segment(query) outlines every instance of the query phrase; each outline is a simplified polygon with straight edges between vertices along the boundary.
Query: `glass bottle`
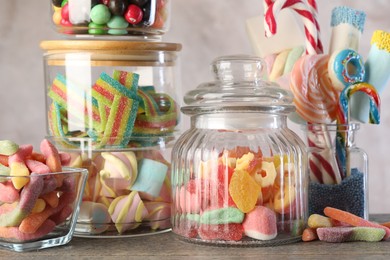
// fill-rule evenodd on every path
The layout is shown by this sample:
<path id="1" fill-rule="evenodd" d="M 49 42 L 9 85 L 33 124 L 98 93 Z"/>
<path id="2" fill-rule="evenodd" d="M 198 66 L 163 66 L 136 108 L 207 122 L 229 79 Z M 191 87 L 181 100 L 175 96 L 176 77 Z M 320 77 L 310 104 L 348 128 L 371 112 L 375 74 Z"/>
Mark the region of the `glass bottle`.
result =
<path id="1" fill-rule="evenodd" d="M 215 59 L 212 64 L 215 81 L 202 84 L 196 89 L 187 93 L 183 99 L 187 105 L 180 110 L 191 117 L 191 127 L 177 141 L 172 150 L 172 230 L 180 237 L 191 242 L 234 245 L 271 245 L 288 243 L 300 240 L 303 229 L 307 219 L 307 184 L 305 145 L 301 139 L 287 127 L 287 115 L 294 110 L 292 94 L 273 83 L 264 81 L 265 63 L 261 58 L 249 56 L 226 56 Z"/>

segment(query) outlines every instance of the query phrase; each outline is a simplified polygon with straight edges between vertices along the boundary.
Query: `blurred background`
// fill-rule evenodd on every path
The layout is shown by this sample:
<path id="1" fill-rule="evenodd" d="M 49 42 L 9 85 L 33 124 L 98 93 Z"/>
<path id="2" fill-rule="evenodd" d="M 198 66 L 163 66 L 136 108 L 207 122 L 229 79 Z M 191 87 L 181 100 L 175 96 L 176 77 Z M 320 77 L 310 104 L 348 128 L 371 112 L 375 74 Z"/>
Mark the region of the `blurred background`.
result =
<path id="1" fill-rule="evenodd" d="M 50 0 L 27 1 L 23 0 L 1 1 L 0 13 L 0 139 L 11 139 L 21 144 L 30 143 L 36 147 L 46 134 L 44 79 L 42 52 L 39 46 L 40 41 L 47 40 L 64 39 L 64 37 L 56 33 L 51 25 Z M 162 41 L 180 43 L 184 46 L 181 54 L 181 67 L 182 94 L 203 82 L 213 80 L 209 65 L 214 58 L 222 55 L 241 54 L 254 54 L 245 27 L 245 19 L 264 14 L 262 0 L 172 0 L 171 28 Z M 369 154 L 369 213 L 390 213 L 390 143 L 390 87 L 388 86 L 381 97 L 382 101 L 381 125 L 362 125 L 357 136 L 357 145 Z M 332 0 L 322 1 L 318 0 L 318 18 L 321 28 L 321 34 L 325 52 L 327 52 L 331 30 L 330 23 L 331 11 L 335 6 L 346 5 L 367 13 L 365 29 L 361 39 L 359 52 L 365 59 L 370 48 L 370 40 L 374 30 L 379 29 L 390 32 L 390 0 Z M 289 122 L 289 126 L 301 135 L 299 126 Z M 188 117 L 184 122 L 184 128 L 188 128 Z"/>

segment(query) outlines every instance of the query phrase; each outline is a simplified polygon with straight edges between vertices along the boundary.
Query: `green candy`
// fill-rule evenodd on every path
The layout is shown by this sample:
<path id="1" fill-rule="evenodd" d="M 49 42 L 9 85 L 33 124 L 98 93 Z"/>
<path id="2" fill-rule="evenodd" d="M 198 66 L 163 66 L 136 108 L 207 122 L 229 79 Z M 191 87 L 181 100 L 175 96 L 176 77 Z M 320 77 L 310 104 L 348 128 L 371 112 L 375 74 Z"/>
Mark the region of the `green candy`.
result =
<path id="1" fill-rule="evenodd" d="M 62 7 L 68 3 L 68 0 L 63 0 L 61 4 L 61 8 Z"/>
<path id="2" fill-rule="evenodd" d="M 203 224 L 210 224 L 212 225 L 234 223 L 242 223 L 244 219 L 244 213 L 239 210 L 238 208 L 230 207 L 226 207 L 228 208 L 223 208 L 211 210 L 204 211 L 202 215 L 200 217 L 200 223 Z"/>
<path id="3" fill-rule="evenodd" d="M 109 21 L 107 24 L 107 26 L 112 29 L 107 30 L 109 34 L 118 35 L 128 34 L 127 33 L 126 27 L 127 28 L 129 24 L 123 17 L 119 16 L 113 16 Z"/>
<path id="4" fill-rule="evenodd" d="M 110 19 L 111 18 L 111 14 L 108 7 L 106 5 L 102 4 L 98 4 L 91 9 L 90 16 L 91 21 L 96 24 L 103 25 L 107 23 Z"/>
<path id="5" fill-rule="evenodd" d="M 4 155 L 8 156 L 12 155 L 18 151 L 19 147 L 19 145 L 12 141 L 8 140 L 0 140 L 0 155 Z"/>
<path id="6" fill-rule="evenodd" d="M 88 26 L 89 28 L 88 33 L 91 34 L 100 35 L 105 34 L 104 25 L 94 24 L 96 23 L 91 22 L 91 24 L 90 22 Z"/>

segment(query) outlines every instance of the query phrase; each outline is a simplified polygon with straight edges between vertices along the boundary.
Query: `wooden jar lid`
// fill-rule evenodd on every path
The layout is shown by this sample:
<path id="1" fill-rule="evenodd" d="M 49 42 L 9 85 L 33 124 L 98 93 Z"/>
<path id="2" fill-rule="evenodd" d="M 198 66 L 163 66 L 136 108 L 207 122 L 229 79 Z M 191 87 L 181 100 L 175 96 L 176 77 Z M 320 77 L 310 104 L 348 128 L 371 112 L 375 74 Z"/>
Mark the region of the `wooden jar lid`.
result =
<path id="1" fill-rule="evenodd" d="M 109 50 L 116 51 L 120 50 L 123 51 L 180 51 L 183 45 L 175 43 L 153 42 L 144 42 L 122 41 L 105 41 L 97 40 L 99 41 L 85 40 L 53 40 L 51 41 L 42 41 L 39 46 L 44 50 L 49 52 L 56 51 L 76 50 L 81 51 L 85 50 L 88 51 L 111 51 Z"/>

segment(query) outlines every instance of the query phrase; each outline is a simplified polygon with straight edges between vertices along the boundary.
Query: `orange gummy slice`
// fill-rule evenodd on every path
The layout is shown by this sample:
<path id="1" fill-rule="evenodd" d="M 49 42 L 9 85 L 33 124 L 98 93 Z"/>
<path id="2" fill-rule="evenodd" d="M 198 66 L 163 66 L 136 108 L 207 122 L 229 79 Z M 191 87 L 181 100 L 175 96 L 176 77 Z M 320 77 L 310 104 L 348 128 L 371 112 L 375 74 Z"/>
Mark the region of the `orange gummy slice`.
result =
<path id="1" fill-rule="evenodd" d="M 259 194 L 261 191 L 261 186 L 258 185 L 255 180 L 251 177 L 247 171 L 243 170 L 236 170 L 232 176 L 229 186 L 229 192 L 233 200 L 237 206 L 242 212 L 247 213 L 251 211 L 255 207 Z"/>

